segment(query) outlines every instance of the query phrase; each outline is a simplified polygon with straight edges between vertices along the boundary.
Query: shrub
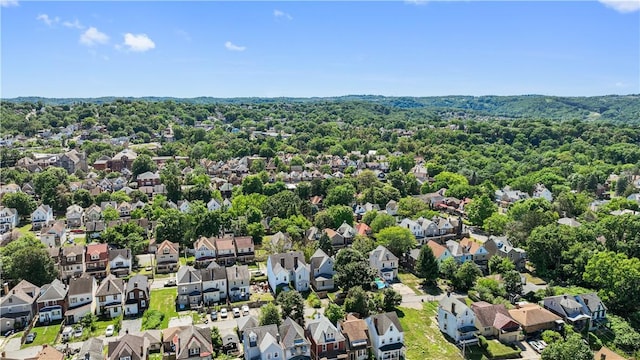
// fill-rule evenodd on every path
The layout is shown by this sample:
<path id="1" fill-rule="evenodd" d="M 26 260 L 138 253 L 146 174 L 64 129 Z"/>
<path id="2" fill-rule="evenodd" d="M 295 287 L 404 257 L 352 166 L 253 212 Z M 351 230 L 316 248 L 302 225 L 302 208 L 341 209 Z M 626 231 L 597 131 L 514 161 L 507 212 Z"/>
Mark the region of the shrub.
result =
<path id="1" fill-rule="evenodd" d="M 480 347 L 485 350 L 487 349 L 488 345 L 486 338 L 484 336 L 480 335 L 479 337 L 478 335 L 479 343 Z"/>
<path id="2" fill-rule="evenodd" d="M 307 301 L 311 307 L 315 308 L 316 309 L 321 308 L 321 302 L 320 300 L 315 293 L 313 293 L 309 295 Z"/>
<path id="3" fill-rule="evenodd" d="M 562 339 L 562 338 L 561 334 L 552 330 L 546 330 L 542 332 L 541 336 L 543 341 L 544 341 L 548 344 L 551 344 L 557 341 Z"/>
<path id="4" fill-rule="evenodd" d="M 591 349 L 591 350 L 598 351 L 603 346 L 602 342 L 594 333 L 590 332 L 588 334 L 589 341 L 589 345 Z"/>
<path id="5" fill-rule="evenodd" d="M 165 315 L 161 312 L 157 310 L 147 310 L 143 316 L 142 323 L 142 328 L 149 329 L 158 329 L 163 321 Z"/>

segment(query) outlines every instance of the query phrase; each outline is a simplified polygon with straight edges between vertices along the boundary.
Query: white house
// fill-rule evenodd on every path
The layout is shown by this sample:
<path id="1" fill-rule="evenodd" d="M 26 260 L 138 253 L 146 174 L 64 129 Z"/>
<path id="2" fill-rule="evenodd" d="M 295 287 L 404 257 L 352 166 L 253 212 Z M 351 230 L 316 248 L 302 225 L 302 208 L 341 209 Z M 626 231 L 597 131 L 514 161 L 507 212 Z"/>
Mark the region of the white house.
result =
<path id="1" fill-rule="evenodd" d="M 208 267 L 201 270 L 202 287 L 203 301 L 205 305 L 209 305 L 217 303 L 227 298 L 227 276 L 225 268 L 219 265 L 215 261 L 210 263 Z"/>
<path id="2" fill-rule="evenodd" d="M 244 349 L 244 360 L 273 360 L 284 359 L 284 352 L 278 340 L 280 336 L 279 335 L 278 327 L 274 324 L 268 325 L 245 329 L 243 333 L 242 341 Z"/>
<path id="3" fill-rule="evenodd" d="M 394 216 L 397 215 L 398 208 L 398 204 L 395 200 L 391 200 L 386 204 L 385 209 L 388 215 Z"/>
<path id="4" fill-rule="evenodd" d="M 110 273 L 119 276 L 124 276 L 128 275 L 131 271 L 132 265 L 132 255 L 130 249 L 111 249 L 108 251 L 109 261 L 109 267 Z"/>
<path id="5" fill-rule="evenodd" d="M 36 300 L 40 294 L 40 288 L 24 280 L 19 283 L 0 299 L 0 331 L 4 332 L 10 330 L 17 328 L 24 328 L 30 323 L 35 315 L 36 307 Z"/>
<path id="6" fill-rule="evenodd" d="M 78 205 L 74 204 L 67 207 L 66 214 L 67 225 L 70 227 L 79 227 L 83 225 L 84 221 L 83 216 L 84 218 L 84 209 Z"/>
<path id="7" fill-rule="evenodd" d="M 59 279 L 55 279 L 49 284 L 43 285 L 40 290 L 40 295 L 37 300 L 39 323 L 48 323 L 52 321 L 58 321 L 63 319 L 63 315 L 66 308 L 66 300 L 68 288 Z"/>
<path id="8" fill-rule="evenodd" d="M 316 291 L 333 290 L 334 284 L 333 276 L 335 273 L 333 266 L 334 262 L 332 258 L 327 255 L 322 249 L 317 249 L 310 260 L 311 283 Z"/>
<path id="9" fill-rule="evenodd" d="M 97 282 L 93 276 L 89 277 L 85 275 L 78 278 L 72 278 L 69 282 L 68 299 L 69 309 L 65 312 L 66 324 L 72 324 L 78 322 L 82 317 L 88 313 L 95 313 L 96 309 L 96 305 L 95 296 L 97 288 Z"/>
<path id="10" fill-rule="evenodd" d="M 303 252 L 297 251 L 287 253 L 270 255 L 267 261 L 267 273 L 268 281 L 271 289 L 275 294 L 278 287 L 287 286 L 292 283 L 295 290 L 301 292 L 309 290 L 310 278 L 310 270 L 309 265 L 305 263 L 305 258 Z"/>
<path id="11" fill-rule="evenodd" d="M 246 300 L 250 295 L 250 286 L 251 274 L 247 265 L 234 265 L 226 268 L 227 288 L 227 292 L 228 296 L 231 301 Z"/>
<path id="12" fill-rule="evenodd" d="M 395 312 L 389 312 L 370 316 L 365 321 L 367 324 L 372 345 L 372 352 L 377 360 L 405 359 L 404 333 L 403 329 Z"/>
<path id="13" fill-rule="evenodd" d="M 31 215 L 32 229 L 37 230 L 41 229 L 43 226 L 48 224 L 54 221 L 54 217 L 52 208 L 48 205 L 41 204 L 33 211 Z"/>
<path id="14" fill-rule="evenodd" d="M 466 304 L 461 298 L 457 298 L 448 293 L 446 297 L 439 301 L 438 312 L 438 324 L 441 332 L 445 333 L 453 339 L 457 343 L 464 343 L 468 344 L 475 343 L 479 340 L 475 335 L 478 330 L 475 325 L 475 314 Z"/>
<path id="15" fill-rule="evenodd" d="M 378 274 L 382 279 L 389 280 L 393 280 L 397 278 L 398 273 L 399 259 L 385 247 L 380 245 L 369 254 L 369 258 L 370 266 L 376 270 Z"/>
<path id="16" fill-rule="evenodd" d="M 9 231 L 15 227 L 19 224 L 19 218 L 17 210 L 13 208 L 8 208 L 0 205 L 0 233 L 4 233 Z"/>
<path id="17" fill-rule="evenodd" d="M 535 185 L 532 198 L 543 198 L 550 202 L 553 202 L 553 196 L 551 192 L 546 188 L 544 184 L 539 183 Z"/>
<path id="18" fill-rule="evenodd" d="M 111 318 L 115 318 L 122 314 L 123 310 L 124 281 L 115 277 L 112 273 L 105 278 L 104 278 L 101 283 L 96 292 L 97 308 L 97 313 Z"/>
<path id="19" fill-rule="evenodd" d="M 212 198 L 207 204 L 207 208 L 209 211 L 213 211 L 218 210 L 222 208 L 222 206 L 216 199 Z"/>
<path id="20" fill-rule="evenodd" d="M 205 266 L 209 264 L 216 259 L 216 250 L 214 242 L 212 238 L 202 236 L 194 243 L 195 257 L 196 264 L 201 266 Z"/>
<path id="21" fill-rule="evenodd" d="M 178 208 L 180 212 L 185 213 L 189 212 L 191 203 L 187 200 L 186 200 L 179 202 L 178 207 Z"/>
<path id="22" fill-rule="evenodd" d="M 408 218 L 406 218 L 401 221 L 399 226 L 407 229 L 411 231 L 411 232 L 416 238 L 420 238 L 424 237 L 424 234 L 423 227 L 417 222 Z"/>

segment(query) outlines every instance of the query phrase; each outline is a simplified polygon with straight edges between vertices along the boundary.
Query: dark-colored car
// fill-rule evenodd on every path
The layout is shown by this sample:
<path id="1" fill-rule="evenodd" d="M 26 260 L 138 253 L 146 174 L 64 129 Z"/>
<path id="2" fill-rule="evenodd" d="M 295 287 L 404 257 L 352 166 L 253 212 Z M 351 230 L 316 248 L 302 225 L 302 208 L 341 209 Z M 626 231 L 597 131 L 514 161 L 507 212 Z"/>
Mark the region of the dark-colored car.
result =
<path id="1" fill-rule="evenodd" d="M 210 314 L 211 319 L 212 321 L 216 321 L 218 318 L 218 314 L 216 310 L 212 310 Z"/>

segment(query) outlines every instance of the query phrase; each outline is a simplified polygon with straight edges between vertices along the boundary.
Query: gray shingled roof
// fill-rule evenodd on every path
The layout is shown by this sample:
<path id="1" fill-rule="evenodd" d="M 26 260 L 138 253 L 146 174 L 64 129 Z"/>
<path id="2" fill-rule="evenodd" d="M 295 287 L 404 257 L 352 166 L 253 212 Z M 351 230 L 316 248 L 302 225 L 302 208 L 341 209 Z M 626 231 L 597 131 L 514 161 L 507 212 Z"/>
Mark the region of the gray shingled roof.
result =
<path id="1" fill-rule="evenodd" d="M 124 287 L 124 280 L 116 278 L 113 274 L 109 274 L 105 279 L 103 279 L 96 293 L 96 296 L 104 296 L 118 294 L 122 294 Z"/>
<path id="2" fill-rule="evenodd" d="M 389 312 L 387 313 L 379 314 L 371 316 L 374 325 L 378 335 L 382 335 L 386 333 L 390 326 L 393 325 L 401 332 L 403 332 L 403 329 L 395 312 Z"/>
<path id="3" fill-rule="evenodd" d="M 281 341 L 282 345 L 286 348 L 290 348 L 299 345 L 310 345 L 310 343 L 305 337 L 304 330 L 300 325 L 290 318 L 287 318 L 279 328 L 279 330 L 281 337 Z"/>

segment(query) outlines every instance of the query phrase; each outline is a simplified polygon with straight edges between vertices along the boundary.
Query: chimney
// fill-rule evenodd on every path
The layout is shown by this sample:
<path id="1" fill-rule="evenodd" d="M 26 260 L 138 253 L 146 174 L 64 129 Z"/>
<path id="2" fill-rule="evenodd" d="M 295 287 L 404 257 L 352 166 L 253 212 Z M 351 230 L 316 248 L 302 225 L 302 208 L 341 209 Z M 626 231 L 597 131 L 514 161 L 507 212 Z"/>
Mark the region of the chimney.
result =
<path id="1" fill-rule="evenodd" d="M 9 284 L 8 282 L 4 282 L 3 284 L 3 288 L 4 294 L 8 294 L 9 292 Z"/>
<path id="2" fill-rule="evenodd" d="M 297 269 L 298 265 L 298 257 L 296 256 L 294 256 L 294 269 Z"/>
<path id="3" fill-rule="evenodd" d="M 280 260 L 281 267 L 285 268 L 285 260 L 286 259 L 282 258 Z"/>
<path id="4" fill-rule="evenodd" d="M 600 356 L 600 360 L 606 360 L 606 354 L 604 353 L 603 352 Z"/>
<path id="5" fill-rule="evenodd" d="M 134 288 L 138 288 L 138 282 L 134 282 Z"/>

